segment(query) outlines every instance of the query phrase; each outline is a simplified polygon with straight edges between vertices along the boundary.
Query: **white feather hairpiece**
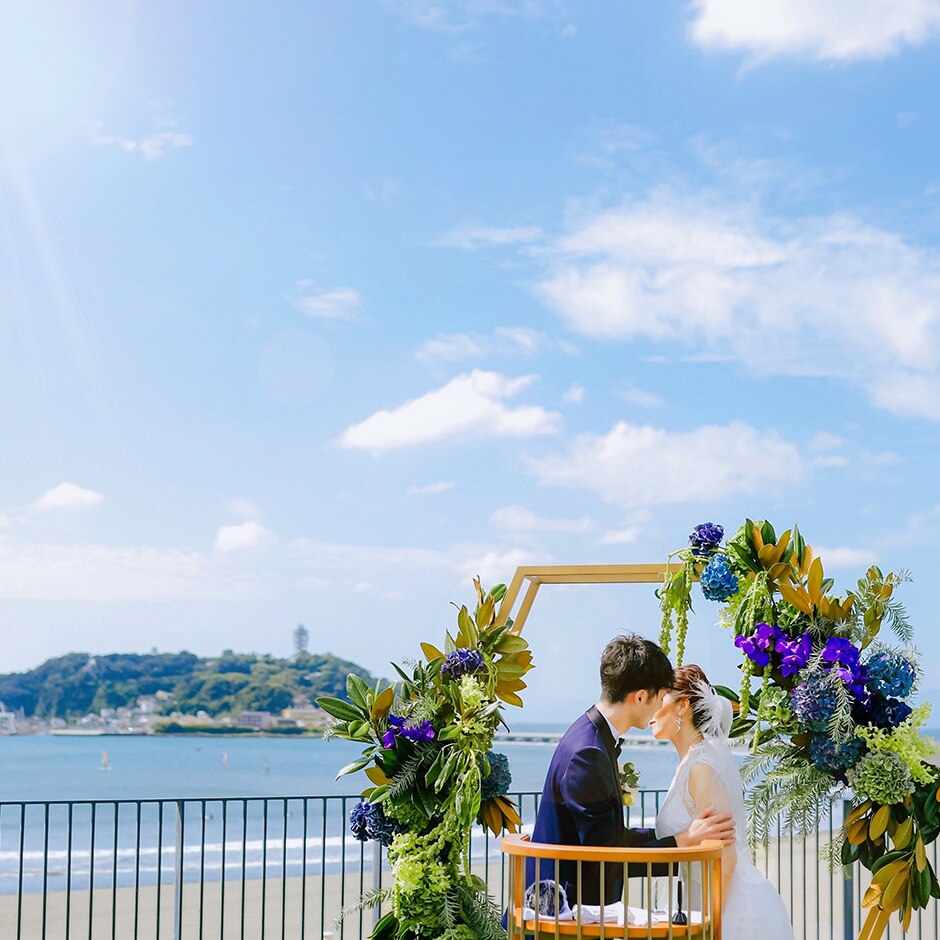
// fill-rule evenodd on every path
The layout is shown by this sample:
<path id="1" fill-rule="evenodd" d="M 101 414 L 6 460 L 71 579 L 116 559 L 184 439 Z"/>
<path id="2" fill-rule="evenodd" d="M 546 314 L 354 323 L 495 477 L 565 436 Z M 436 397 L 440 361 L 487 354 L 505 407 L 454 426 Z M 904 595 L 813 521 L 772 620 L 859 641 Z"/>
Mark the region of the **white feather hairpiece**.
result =
<path id="1" fill-rule="evenodd" d="M 733 718 L 733 707 L 728 699 L 720 695 L 716 691 L 708 682 L 701 680 L 696 680 L 691 686 L 692 691 L 702 703 L 705 720 L 698 728 L 705 737 L 718 738 L 725 738 L 729 736 Z"/>

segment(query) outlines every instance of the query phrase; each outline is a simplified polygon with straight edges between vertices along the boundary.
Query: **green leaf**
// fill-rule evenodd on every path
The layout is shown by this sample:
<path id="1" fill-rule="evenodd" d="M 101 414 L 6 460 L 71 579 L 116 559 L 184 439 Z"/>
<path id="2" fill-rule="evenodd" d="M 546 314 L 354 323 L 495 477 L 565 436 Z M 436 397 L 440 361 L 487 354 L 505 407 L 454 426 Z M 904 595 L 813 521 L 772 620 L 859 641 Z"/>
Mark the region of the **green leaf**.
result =
<path id="1" fill-rule="evenodd" d="M 364 710 L 368 710 L 369 705 L 368 700 L 371 691 L 365 682 L 358 676 L 352 673 L 347 676 L 346 687 L 349 700 Z"/>
<path id="2" fill-rule="evenodd" d="M 760 528 L 761 534 L 765 545 L 770 544 L 776 544 L 777 538 L 773 526 L 769 521 L 764 520 Z"/>
<path id="3" fill-rule="evenodd" d="M 726 686 L 720 685 L 715 685 L 714 688 L 717 693 L 723 697 L 728 699 L 733 702 L 739 704 L 740 700 L 738 694 Z"/>
<path id="4" fill-rule="evenodd" d="M 507 590 L 507 585 L 500 583 L 495 585 L 490 589 L 489 593 L 497 603 L 502 600 L 505 595 Z"/>
<path id="5" fill-rule="evenodd" d="M 360 759 L 345 766 L 337 773 L 336 777 L 337 781 L 340 777 L 361 771 L 372 762 L 370 757 L 365 759 Z"/>
<path id="6" fill-rule="evenodd" d="M 505 635 L 496 646 L 497 651 L 504 654 L 512 654 L 521 652 L 528 648 L 528 643 L 524 638 L 516 634 L 509 634 Z"/>
<path id="7" fill-rule="evenodd" d="M 328 696 L 317 698 L 317 705 L 333 717 L 345 721 L 358 721 L 368 717 L 361 709 L 344 700 Z"/>

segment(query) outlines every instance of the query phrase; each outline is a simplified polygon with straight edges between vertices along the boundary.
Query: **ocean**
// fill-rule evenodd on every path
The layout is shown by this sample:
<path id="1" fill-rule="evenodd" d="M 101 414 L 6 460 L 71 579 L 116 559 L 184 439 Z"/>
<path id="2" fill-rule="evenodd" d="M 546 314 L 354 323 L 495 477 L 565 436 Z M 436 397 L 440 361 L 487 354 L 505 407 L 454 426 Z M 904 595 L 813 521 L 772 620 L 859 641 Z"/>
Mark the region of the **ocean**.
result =
<path id="1" fill-rule="evenodd" d="M 358 757 L 362 747 L 342 740 L 242 737 L 50 736 L 0 736 L 0 800 L 109 800 L 332 795 L 357 793 L 367 785 L 363 774 L 335 780 L 336 770 Z M 498 743 L 495 748 L 509 757 L 514 790 L 540 791 L 553 749 L 551 744 Z M 647 789 L 668 788 L 677 760 L 670 747 L 639 747 L 630 752 L 641 773 L 641 787 Z"/>
<path id="2" fill-rule="evenodd" d="M 75 890 L 94 885 L 155 884 L 157 877 L 172 878 L 176 863 L 177 803 L 151 803 L 155 800 L 190 800 L 183 805 L 182 860 L 185 880 L 231 877 L 258 877 L 266 868 L 289 875 L 358 869 L 364 848 L 348 834 L 346 816 L 367 783 L 363 773 L 335 780 L 336 771 L 359 756 L 362 747 L 343 740 L 259 738 L 96 736 L 13 736 L 0 739 L 0 893 L 63 889 L 67 880 Z M 495 746 L 509 757 L 513 779 L 511 792 L 540 792 L 554 744 L 506 742 Z M 677 760 L 671 747 L 635 747 L 629 755 L 640 770 L 642 789 L 664 789 L 669 785 Z M 498 856 L 496 840 L 485 838 L 479 831 L 471 848 L 475 859 Z M 529 796 L 522 807 L 525 818 L 534 816 L 535 800 Z M 19 802 L 40 802 L 23 810 Z M 116 801 L 91 806 L 83 801 Z"/>

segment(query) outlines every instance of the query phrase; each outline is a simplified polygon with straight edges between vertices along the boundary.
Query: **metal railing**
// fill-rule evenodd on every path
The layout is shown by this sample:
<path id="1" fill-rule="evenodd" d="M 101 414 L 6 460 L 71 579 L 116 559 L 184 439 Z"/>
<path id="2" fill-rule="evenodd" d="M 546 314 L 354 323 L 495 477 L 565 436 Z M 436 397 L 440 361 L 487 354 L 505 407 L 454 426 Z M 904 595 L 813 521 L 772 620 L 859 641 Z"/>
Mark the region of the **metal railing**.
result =
<path id="1" fill-rule="evenodd" d="M 365 940 L 379 912 L 354 908 L 360 895 L 389 881 L 382 848 L 374 843 L 360 843 L 348 833 L 348 815 L 358 796 L 299 796 L 158 800 L 0 802 L 0 939 L 5 940 L 347 940 Z M 829 823 L 808 841 L 791 841 L 779 827 L 769 845 L 759 850 L 756 861 L 781 893 L 791 914 L 798 940 L 849 940 L 862 922 L 861 900 L 869 875 L 856 865 L 848 881 L 839 869 L 831 873 L 821 851 L 841 824 L 843 805 L 835 802 Z M 509 875 L 496 838 L 476 827 L 470 851 L 474 871 L 486 881 L 496 902 L 505 909 Z M 642 791 L 637 804 L 628 810 L 628 825 L 652 825 L 665 791 Z M 935 907 L 915 917 L 908 937 L 925 939 L 940 936 Z M 520 807 L 525 831 L 530 831 L 538 808 L 539 793 L 511 793 Z M 887 937 L 902 937 L 901 929 L 893 922 Z M 936 867 L 937 844 L 929 847 Z"/>

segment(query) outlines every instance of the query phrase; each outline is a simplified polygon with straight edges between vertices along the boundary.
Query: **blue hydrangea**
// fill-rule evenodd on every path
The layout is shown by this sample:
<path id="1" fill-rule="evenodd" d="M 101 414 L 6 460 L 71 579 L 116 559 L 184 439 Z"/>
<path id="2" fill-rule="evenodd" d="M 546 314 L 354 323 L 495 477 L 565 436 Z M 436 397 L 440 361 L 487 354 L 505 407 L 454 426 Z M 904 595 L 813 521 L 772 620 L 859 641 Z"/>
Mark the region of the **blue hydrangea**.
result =
<path id="1" fill-rule="evenodd" d="M 860 760 L 865 750 L 866 744 L 859 738 L 852 738 L 838 743 L 827 734 L 810 734 L 809 751 L 810 757 L 814 765 L 820 769 L 840 777 Z"/>
<path id="2" fill-rule="evenodd" d="M 724 536 L 724 530 L 721 525 L 707 522 L 695 526 L 689 538 L 692 556 L 701 557 L 706 557 L 712 554 L 720 544 Z"/>
<path id="3" fill-rule="evenodd" d="M 738 591 L 738 581 L 733 572 L 726 556 L 719 554 L 715 554 L 711 558 L 700 576 L 700 581 L 703 593 L 707 600 L 724 602 Z"/>
<path id="4" fill-rule="evenodd" d="M 363 842 L 374 840 L 385 846 L 390 846 L 394 835 L 403 831 L 397 821 L 385 815 L 382 804 L 375 804 L 363 801 L 354 806 L 349 815 L 351 832 L 358 841 Z"/>
<path id="5" fill-rule="evenodd" d="M 912 708 L 906 703 L 897 699 L 887 698 L 879 694 L 872 694 L 866 702 L 860 704 L 853 712 L 853 716 L 858 724 L 869 724 L 879 728 L 888 729 L 895 728 L 908 718 L 912 712 Z"/>
<path id="6" fill-rule="evenodd" d="M 482 779 L 481 792 L 481 799 L 485 800 L 498 796 L 503 796 L 508 792 L 512 782 L 512 777 L 509 767 L 509 761 L 505 754 L 489 751 L 487 757 L 490 767 L 490 774 Z"/>
<path id="7" fill-rule="evenodd" d="M 464 675 L 478 671 L 484 667 L 484 658 L 482 653 L 478 650 L 466 648 L 458 648 L 447 656 L 441 668 L 441 677 L 455 680 Z"/>
<path id="8" fill-rule="evenodd" d="M 916 676 L 915 666 L 904 657 L 883 651 L 878 651 L 872 655 L 866 664 L 867 676 L 866 687 L 872 692 L 885 697 L 904 698 L 911 694 Z"/>
<path id="9" fill-rule="evenodd" d="M 806 679 L 791 690 L 790 695 L 791 707 L 799 722 L 812 731 L 825 731 L 837 707 L 837 698 L 829 674 L 811 673 Z"/>

